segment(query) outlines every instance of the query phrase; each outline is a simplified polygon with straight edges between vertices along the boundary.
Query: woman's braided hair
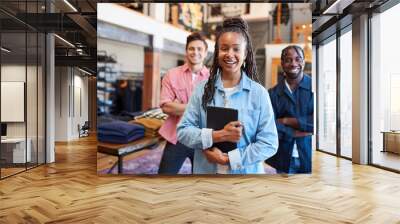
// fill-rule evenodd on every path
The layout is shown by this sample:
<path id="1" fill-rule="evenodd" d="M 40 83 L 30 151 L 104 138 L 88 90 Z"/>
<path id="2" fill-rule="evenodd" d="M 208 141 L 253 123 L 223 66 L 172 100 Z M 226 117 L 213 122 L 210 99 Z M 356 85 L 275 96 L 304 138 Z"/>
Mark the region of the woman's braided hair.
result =
<path id="1" fill-rule="evenodd" d="M 213 62 L 212 66 L 210 70 L 210 76 L 204 88 L 204 93 L 202 97 L 202 106 L 205 111 L 207 106 L 213 99 L 215 92 L 215 84 L 217 77 L 218 70 L 221 69 L 218 63 L 219 46 L 218 43 L 219 38 L 226 32 L 233 32 L 241 34 L 244 38 L 246 42 L 246 57 L 242 66 L 242 68 L 246 73 L 249 78 L 259 83 L 258 78 L 257 69 L 251 39 L 248 31 L 248 27 L 247 23 L 243 19 L 239 17 L 229 18 L 224 20 L 221 28 L 217 31 L 217 35 L 215 44 L 215 48 L 213 58 Z"/>

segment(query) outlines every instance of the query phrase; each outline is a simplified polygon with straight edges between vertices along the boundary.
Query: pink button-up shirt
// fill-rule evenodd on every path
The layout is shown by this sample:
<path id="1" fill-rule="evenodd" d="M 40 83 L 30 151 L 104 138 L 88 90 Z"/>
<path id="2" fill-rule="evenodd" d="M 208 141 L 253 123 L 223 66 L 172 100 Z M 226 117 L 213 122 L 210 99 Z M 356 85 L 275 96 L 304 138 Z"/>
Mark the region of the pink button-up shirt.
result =
<path id="1" fill-rule="evenodd" d="M 164 77 L 163 76 L 162 83 L 161 93 L 160 108 L 166 103 L 176 101 L 180 103 L 187 104 L 194 89 L 197 84 L 202 81 L 208 79 L 209 75 L 209 71 L 204 65 L 196 77 L 194 81 L 192 81 L 192 73 L 191 69 L 187 64 L 174 68 L 170 69 Z M 159 131 L 160 135 L 164 138 L 169 142 L 175 144 L 177 143 L 177 136 L 176 131 L 177 125 L 181 118 L 181 116 L 177 116 L 169 115 L 167 119 L 162 126 Z"/>

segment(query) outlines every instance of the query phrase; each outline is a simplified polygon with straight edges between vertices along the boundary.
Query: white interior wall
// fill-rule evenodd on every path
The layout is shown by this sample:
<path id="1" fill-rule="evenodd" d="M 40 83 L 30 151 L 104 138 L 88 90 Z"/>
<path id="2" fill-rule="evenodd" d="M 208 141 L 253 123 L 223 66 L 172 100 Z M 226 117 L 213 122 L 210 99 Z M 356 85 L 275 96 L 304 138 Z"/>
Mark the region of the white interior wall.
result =
<path id="1" fill-rule="evenodd" d="M 25 65 L 2 65 L 1 68 L 1 81 L 20 81 L 25 82 Z M 28 67 L 27 69 L 30 71 L 34 68 L 29 66 Z"/>
<path id="2" fill-rule="evenodd" d="M 163 39 L 167 39 L 178 43 L 185 44 L 186 42 L 186 38 L 190 33 L 190 32 L 180 29 L 162 21 L 159 21 L 153 18 L 134 11 L 125 7 L 116 4 L 110 3 L 98 3 L 97 6 L 97 16 L 98 20 L 124 27 L 128 29 L 139 31 L 153 36 L 153 47 L 161 49 L 163 48 Z M 214 48 L 214 42 L 210 40 L 207 40 L 209 52 L 212 52 Z"/>
<path id="3" fill-rule="evenodd" d="M 144 71 L 144 48 L 140 46 L 120 42 L 106 39 L 102 38 L 98 38 L 98 49 L 99 51 L 103 50 L 107 52 L 108 55 L 114 55 L 118 63 L 118 67 L 121 71 L 143 73 Z M 172 53 L 166 52 L 161 52 L 160 59 L 160 67 L 161 71 L 166 71 L 172 68 L 177 66 L 177 60 L 184 60 L 184 56 Z"/>
<path id="4" fill-rule="evenodd" d="M 28 156 L 30 155 L 32 159 L 31 160 L 32 162 L 36 162 L 38 155 L 37 156 L 38 143 L 37 139 L 38 131 L 38 96 L 37 77 L 38 79 L 37 72 L 37 66 L 28 66 L 26 88 L 27 93 L 26 98 L 26 111 L 27 119 L 26 121 L 28 142 L 31 153 L 28 152 Z"/>
<path id="5" fill-rule="evenodd" d="M 45 85 L 44 80 L 45 82 L 45 75 L 43 71 L 43 67 L 39 66 L 38 69 L 39 74 L 43 74 L 38 76 L 38 91 L 39 89 L 38 102 L 39 107 L 38 110 L 38 120 L 39 118 L 38 127 L 38 154 L 41 155 L 45 155 L 46 151 L 45 146 L 45 128 L 46 130 L 45 123 L 45 118 L 46 120 L 45 111 L 46 109 L 44 103 L 45 105 L 45 93 L 46 95 Z M 39 163 L 44 163 L 46 162 L 44 156 L 39 156 L 38 164 Z"/>
<path id="6" fill-rule="evenodd" d="M 26 110 L 27 120 L 24 122 L 7 122 L 7 137 L 24 138 L 26 133 L 28 139 L 30 139 L 30 147 L 32 154 L 33 161 L 36 162 L 36 156 L 37 150 L 40 150 L 38 155 L 43 155 L 44 145 L 43 139 L 44 131 L 43 109 L 44 105 L 44 97 L 43 80 L 41 74 L 42 70 L 40 67 L 32 66 L 19 65 L 2 65 L 1 70 L 2 81 L 12 81 L 25 82 L 26 84 L 26 108 L 22 108 L 22 110 Z M 43 163 L 45 159 L 41 156 L 39 156 L 39 162 Z M 1 110 L 6 110 L 10 108 L 1 108 Z M 27 82 L 24 81 L 27 76 Z M 36 74 L 40 74 L 37 78 Z M 39 81 L 39 87 L 37 85 Z"/>
<path id="7" fill-rule="evenodd" d="M 81 122 L 82 126 L 84 122 L 89 120 L 89 82 L 89 78 L 86 76 L 81 76 L 82 82 L 82 87 L 81 85 L 82 91 L 82 114 L 80 122 Z"/>
<path id="8" fill-rule="evenodd" d="M 79 138 L 78 128 L 78 124 L 82 126 L 88 119 L 88 79 L 79 70 L 68 67 L 56 67 L 56 76 L 55 109 L 55 114 L 56 126 L 55 141 L 67 141 Z M 80 105 L 82 110 L 82 115 L 80 112 Z"/>
<path id="9" fill-rule="evenodd" d="M 160 56 L 160 70 L 162 71 L 166 71 L 172 68 L 177 66 L 177 61 L 180 60 L 184 60 L 184 56 L 182 55 L 175 54 L 166 52 L 162 52 Z"/>
<path id="10" fill-rule="evenodd" d="M 72 127 L 70 135 L 71 135 L 73 139 L 78 138 L 79 136 L 78 129 L 78 125 L 82 126 L 88 119 L 88 84 L 87 80 L 88 80 L 87 76 L 82 76 L 82 73 L 75 69 L 74 74 L 74 93 L 73 91 L 74 96 L 72 96 L 74 100 L 73 104 L 70 105 L 74 105 L 71 122 L 72 122 L 71 128 Z"/>
<path id="11" fill-rule="evenodd" d="M 98 51 L 106 51 L 108 55 L 114 56 L 118 63 L 119 67 L 118 67 L 120 71 L 131 72 L 144 73 L 144 48 L 140 46 L 135 45 L 106 39 L 102 38 L 97 38 L 97 47 Z"/>
<path id="12" fill-rule="evenodd" d="M 25 82 L 26 68 L 28 72 L 28 73 L 32 72 L 34 68 L 34 67 L 31 66 L 25 67 L 25 65 L 2 65 L 1 68 L 1 81 L 14 81 Z M 10 137 L 25 137 L 25 122 L 7 122 L 7 136 Z M 1 108 L 1 110 L 7 110 L 7 108 Z"/>
<path id="13" fill-rule="evenodd" d="M 69 113 L 68 108 L 69 102 L 69 82 L 70 84 L 69 77 L 69 71 L 68 67 L 56 67 L 55 70 L 55 128 L 55 141 L 68 141 L 68 121 Z"/>

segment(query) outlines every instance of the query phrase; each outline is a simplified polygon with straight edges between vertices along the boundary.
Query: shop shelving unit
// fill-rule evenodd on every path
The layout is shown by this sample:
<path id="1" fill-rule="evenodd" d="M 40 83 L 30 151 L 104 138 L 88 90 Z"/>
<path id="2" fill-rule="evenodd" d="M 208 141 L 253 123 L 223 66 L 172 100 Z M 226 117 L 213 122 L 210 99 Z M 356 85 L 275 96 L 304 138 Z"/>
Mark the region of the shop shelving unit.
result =
<path id="1" fill-rule="evenodd" d="M 117 62 L 115 58 L 109 55 L 104 51 L 98 51 L 98 64 L 97 69 L 98 67 L 97 88 L 97 102 L 98 107 L 97 111 L 98 115 L 108 114 L 112 113 L 115 106 L 114 104 L 114 100 L 116 96 L 116 91 L 115 84 L 119 75 L 119 72 L 117 68 Z"/>

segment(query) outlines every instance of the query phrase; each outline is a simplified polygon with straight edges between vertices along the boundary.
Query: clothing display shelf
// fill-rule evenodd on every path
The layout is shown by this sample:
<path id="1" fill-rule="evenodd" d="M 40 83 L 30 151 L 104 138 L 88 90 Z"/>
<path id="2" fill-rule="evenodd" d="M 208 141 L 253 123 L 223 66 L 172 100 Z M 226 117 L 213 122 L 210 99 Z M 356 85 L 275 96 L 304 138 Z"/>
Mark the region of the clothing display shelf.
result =
<path id="1" fill-rule="evenodd" d="M 106 51 L 98 51 L 98 62 L 97 69 L 98 67 L 97 88 L 97 100 L 98 110 L 97 108 L 98 115 L 109 114 L 113 111 L 114 103 L 113 103 L 116 96 L 116 91 L 115 84 L 120 73 L 117 67 L 117 62 L 114 56 L 108 55 Z"/>
<path id="2" fill-rule="evenodd" d="M 117 92 L 116 111 L 117 113 L 128 112 L 128 113 L 137 112 L 142 110 L 142 106 L 143 84 L 143 79 L 144 75 L 143 72 L 139 72 L 125 71 L 121 70 L 119 75 L 118 80 L 119 85 L 116 86 Z"/>

